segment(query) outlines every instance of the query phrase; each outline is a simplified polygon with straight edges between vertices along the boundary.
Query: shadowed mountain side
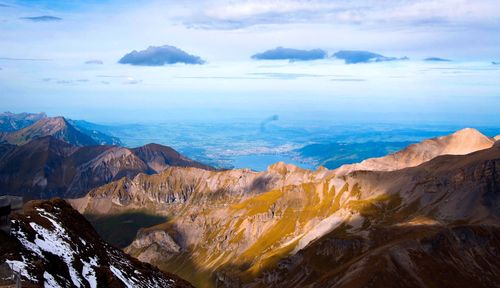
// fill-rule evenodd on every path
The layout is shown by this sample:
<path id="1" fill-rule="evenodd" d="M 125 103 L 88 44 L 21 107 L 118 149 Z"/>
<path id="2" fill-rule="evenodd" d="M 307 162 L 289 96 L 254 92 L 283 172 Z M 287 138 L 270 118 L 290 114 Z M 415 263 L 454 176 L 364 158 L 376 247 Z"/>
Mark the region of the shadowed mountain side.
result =
<path id="1" fill-rule="evenodd" d="M 257 173 L 246 170 L 215 172 L 173 167 L 157 175 L 140 175 L 132 179 L 115 182 L 93 190 L 86 197 L 72 202 L 81 212 L 119 213 L 125 209 L 144 207 L 168 215 L 170 222 L 142 231 L 126 251 L 142 260 L 184 277 L 200 287 L 224 286 L 235 287 L 240 284 L 253 284 L 278 265 L 280 260 L 296 253 L 340 227 L 345 227 L 347 233 L 361 237 L 367 241 L 370 229 L 382 226 L 424 222 L 449 227 L 459 223 L 470 225 L 495 225 L 499 222 L 500 146 L 496 146 L 463 156 L 441 156 L 419 166 L 390 172 L 356 171 L 339 177 L 334 171 L 320 169 L 315 172 L 280 163 L 273 165 L 265 172 Z M 253 192 L 249 187 L 266 187 Z M 265 186 L 253 184 L 265 181 Z"/>
<path id="2" fill-rule="evenodd" d="M 33 201 L 26 203 L 21 213 L 13 215 L 12 228 L 10 236 L 0 230 L 0 264 L 5 261 L 21 274 L 23 287 L 192 287 L 189 283 L 173 275 L 163 273 L 151 266 L 135 259 L 101 240 L 99 236 L 85 218 L 64 201 L 60 199 Z M 0 286 L 2 286 L 4 279 L 0 279 Z"/>
<path id="3" fill-rule="evenodd" d="M 46 118 L 48 116 L 44 113 L 17 113 L 19 114 L 8 112 L 0 113 L 0 131 L 5 132 L 16 131 L 31 125 L 42 118 Z"/>
<path id="4" fill-rule="evenodd" d="M 213 168 L 211 167 L 192 160 L 182 155 L 175 150 L 169 147 L 156 144 L 152 143 L 137 148 L 131 149 L 133 153 L 144 161 L 151 169 L 157 173 L 162 171 L 168 166 L 193 167 L 208 170 L 213 170 Z"/>
<path id="5" fill-rule="evenodd" d="M 262 277 L 246 287 L 392 287 L 499 287 L 500 266 L 496 252 L 500 246 L 500 228 L 496 226 L 474 225 L 459 225 L 453 226 L 431 225 L 424 223 L 397 225 L 385 227 L 372 227 L 364 235 L 346 232 L 346 227 L 341 227 L 324 236 L 296 254 L 281 260 L 274 270 L 264 272 Z"/>
<path id="6" fill-rule="evenodd" d="M 93 146 L 77 147 L 50 136 L 34 139 L 23 146 L 0 145 L 0 194 L 13 194 L 23 196 L 28 199 L 39 198 L 61 197 L 72 198 L 82 196 L 91 189 L 124 177 L 133 177 L 140 173 L 152 174 L 162 170 L 171 165 L 193 166 L 211 169 L 210 167 L 186 158 L 176 152 L 171 148 L 159 145 L 152 145 L 131 149 L 115 146 Z"/>

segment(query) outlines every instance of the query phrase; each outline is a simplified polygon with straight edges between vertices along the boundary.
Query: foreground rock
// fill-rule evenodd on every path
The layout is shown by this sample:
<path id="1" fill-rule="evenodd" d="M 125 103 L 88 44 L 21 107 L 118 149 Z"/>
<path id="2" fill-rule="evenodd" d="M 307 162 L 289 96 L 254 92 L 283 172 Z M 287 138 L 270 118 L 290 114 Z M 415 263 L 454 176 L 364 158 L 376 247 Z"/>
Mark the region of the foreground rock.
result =
<path id="1" fill-rule="evenodd" d="M 22 275 L 22 287 L 192 287 L 189 283 L 175 276 L 161 272 L 148 264 L 143 263 L 131 257 L 102 241 L 92 227 L 81 215 L 62 200 L 55 199 L 48 201 L 33 201 L 26 204 L 21 214 L 13 215 L 11 236 L 0 231 L 0 263 L 6 262 Z"/>

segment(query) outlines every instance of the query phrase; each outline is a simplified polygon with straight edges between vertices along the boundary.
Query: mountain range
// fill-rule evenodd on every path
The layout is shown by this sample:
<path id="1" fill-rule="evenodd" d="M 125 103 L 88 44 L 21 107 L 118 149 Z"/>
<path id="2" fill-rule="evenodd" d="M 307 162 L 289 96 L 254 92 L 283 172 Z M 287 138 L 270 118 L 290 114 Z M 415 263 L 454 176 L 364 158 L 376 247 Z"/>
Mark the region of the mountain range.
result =
<path id="1" fill-rule="evenodd" d="M 7 132 L 19 130 L 26 127 L 31 125 L 37 121 L 47 117 L 46 113 L 18 113 L 4 112 L 0 114 L 0 132 Z"/>
<path id="2" fill-rule="evenodd" d="M 321 167 L 314 171 L 279 162 L 260 173 L 247 169 L 218 170 L 185 157 L 170 147 L 154 144 L 133 148 L 102 144 L 114 138 L 101 132 L 95 133 L 96 124 L 40 114 L 19 114 L 5 113 L 0 116 L 3 131 L 0 149 L 0 194 L 22 195 L 26 199 L 64 197 L 71 207 L 62 199 L 29 201 L 21 212 L 13 215 L 11 236 L 1 234 L 2 245 L 0 258 L 21 272 L 24 286 L 113 287 L 191 287 L 237 287 L 499 287 L 500 269 L 497 252 L 500 248 L 500 147 L 499 136 L 491 138 L 470 127 L 449 135 L 428 139 L 382 157 L 371 158 L 331 170 Z"/>
<path id="3" fill-rule="evenodd" d="M 91 122 L 70 120 L 63 117 L 49 117 L 44 113 L 32 114 L 34 113 L 20 113 L 18 114 L 7 112 L 0 114 L 0 142 L 4 142 L 16 145 L 22 145 L 32 140 L 46 136 L 52 136 L 73 145 L 80 146 L 103 145 L 121 145 L 121 141 L 117 138 L 106 134 L 92 128 Z"/>
<path id="4" fill-rule="evenodd" d="M 124 177 L 133 177 L 141 173 L 149 174 L 158 173 L 170 166 L 184 166 L 208 169 L 212 168 L 184 157 L 169 147 L 153 144 L 131 149 L 118 146 L 97 145 L 93 146 L 77 146 L 69 144 L 52 136 L 46 136 L 29 141 L 23 145 L 19 146 L 8 144 L 0 145 L 0 194 L 7 194 L 23 196 L 28 199 L 59 197 L 71 198 L 82 196 L 91 189 Z"/>
<path id="5" fill-rule="evenodd" d="M 93 189 L 83 198 L 71 200 L 71 204 L 84 215 L 120 215 L 134 211 L 146 211 L 151 214 L 164 216 L 168 219 L 165 223 L 140 230 L 135 239 L 125 248 L 126 252 L 165 271 L 179 275 L 199 287 L 442 287 L 499 287 L 500 267 L 497 254 L 500 244 L 498 225 L 500 214 L 500 145 L 475 129 L 463 129 L 451 135 L 427 140 L 381 158 L 368 159 L 358 164 L 346 165 L 335 170 L 319 169 L 313 172 L 280 162 L 259 173 L 245 169 L 212 171 L 189 167 L 170 167 L 157 174 L 124 178 Z"/>

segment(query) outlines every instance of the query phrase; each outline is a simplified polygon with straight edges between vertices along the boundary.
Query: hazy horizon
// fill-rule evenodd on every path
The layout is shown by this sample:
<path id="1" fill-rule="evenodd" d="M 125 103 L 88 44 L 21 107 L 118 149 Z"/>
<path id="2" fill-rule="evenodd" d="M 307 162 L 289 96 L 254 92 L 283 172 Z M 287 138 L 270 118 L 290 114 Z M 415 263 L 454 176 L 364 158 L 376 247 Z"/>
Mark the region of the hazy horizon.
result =
<path id="1" fill-rule="evenodd" d="M 450 124 L 461 126 L 500 125 L 497 108 L 500 104 L 500 65 L 494 65 L 500 58 L 499 17 L 495 1 L 361 1 L 363 2 L 306 0 L 253 1 L 204 1 L 200 2 L 150 1 L 139 4 L 131 1 L 75 1 L 64 3 L 56 1 L 0 1 L 0 31 L 2 38 L 0 48 L 0 110 L 13 112 L 38 111 L 101 123 L 119 123 L 189 121 L 235 121 L 239 119 L 261 119 L 277 114 L 282 120 L 342 123 L 413 123 L 421 125 Z M 350 64 L 331 55 L 340 50 L 361 50 L 378 53 L 396 61 Z M 441 58 L 452 61 L 423 61 L 427 57 Z M 410 60 L 395 60 L 407 56 Z"/>

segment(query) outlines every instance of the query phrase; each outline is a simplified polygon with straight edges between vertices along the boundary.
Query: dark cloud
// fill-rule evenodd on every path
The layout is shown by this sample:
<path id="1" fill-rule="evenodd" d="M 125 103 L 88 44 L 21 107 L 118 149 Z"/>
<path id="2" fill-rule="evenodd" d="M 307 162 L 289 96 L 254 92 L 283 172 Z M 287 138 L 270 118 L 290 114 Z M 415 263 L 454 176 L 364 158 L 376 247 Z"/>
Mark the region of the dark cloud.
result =
<path id="1" fill-rule="evenodd" d="M 290 48 L 278 47 L 277 48 L 265 51 L 265 52 L 255 54 L 255 55 L 251 56 L 252 59 L 261 60 L 279 60 L 302 61 L 307 61 L 314 60 L 323 59 L 327 57 L 327 53 L 323 50 L 319 49 L 307 50 L 294 49 Z"/>
<path id="2" fill-rule="evenodd" d="M 128 64 L 142 66 L 162 66 L 168 64 L 184 63 L 185 64 L 203 64 L 206 62 L 198 56 L 193 55 L 189 54 L 182 50 L 173 46 L 165 45 L 160 47 L 150 46 L 145 50 L 137 51 L 135 50 L 127 54 L 120 59 L 117 63 L 124 64 Z"/>
<path id="3" fill-rule="evenodd" d="M 425 58 L 424 61 L 433 62 L 449 62 L 452 60 L 436 57 L 427 57 L 429 58 Z"/>
<path id="4" fill-rule="evenodd" d="M 34 22 L 48 22 L 59 21 L 63 20 L 62 18 L 51 16 L 44 15 L 44 16 L 25 17 L 21 17 L 20 19 Z"/>
<path id="5" fill-rule="evenodd" d="M 103 61 L 102 60 L 95 59 L 86 61 L 85 60 L 85 64 L 93 64 L 102 65 L 103 63 Z"/>
<path id="6" fill-rule="evenodd" d="M 494 65 L 500 65 L 500 61 L 498 62 L 492 61 L 491 63 Z"/>
<path id="7" fill-rule="evenodd" d="M 266 127 L 269 123 L 280 120 L 279 119 L 279 115 L 273 115 L 263 120 L 260 125 L 260 130 L 261 132 L 265 132 L 266 131 Z"/>
<path id="8" fill-rule="evenodd" d="M 0 7 L 9 7 L 11 6 L 1 3 L 0 2 Z"/>
<path id="9" fill-rule="evenodd" d="M 397 61 L 402 60 L 408 60 L 408 58 L 406 57 L 399 58 L 395 57 L 388 57 L 375 53 L 367 51 L 358 51 L 342 50 L 333 54 L 332 57 L 344 60 L 346 64 L 368 63 L 375 62 Z"/>

